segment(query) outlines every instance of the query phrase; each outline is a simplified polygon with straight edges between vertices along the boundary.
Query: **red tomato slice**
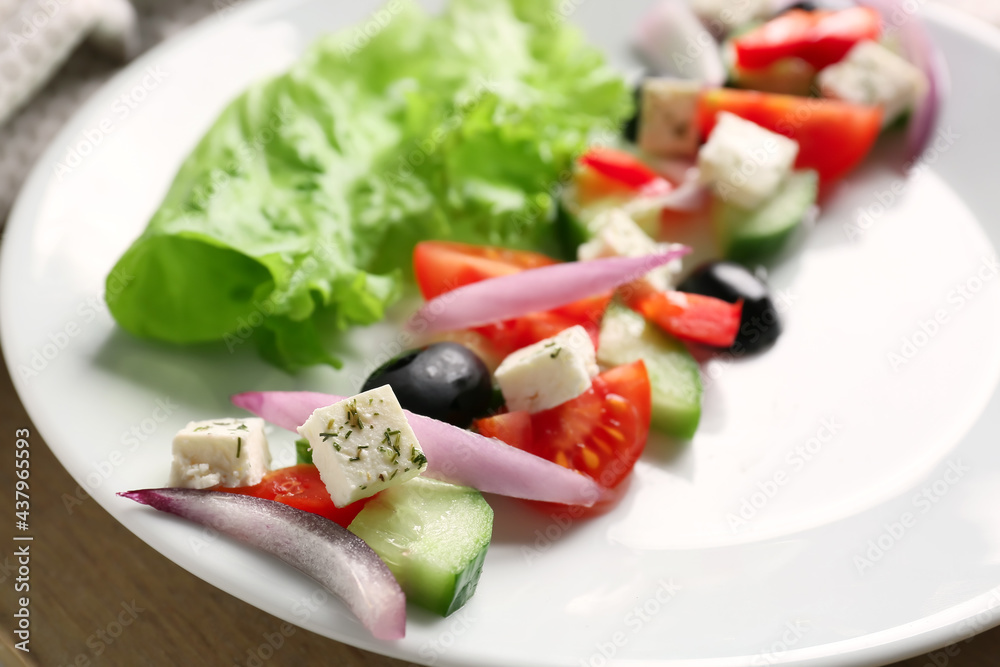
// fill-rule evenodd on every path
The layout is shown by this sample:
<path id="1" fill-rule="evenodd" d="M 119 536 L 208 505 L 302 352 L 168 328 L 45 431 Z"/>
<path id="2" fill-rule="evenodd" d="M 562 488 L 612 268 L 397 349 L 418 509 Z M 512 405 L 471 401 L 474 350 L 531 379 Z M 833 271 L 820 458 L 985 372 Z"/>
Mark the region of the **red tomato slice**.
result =
<path id="1" fill-rule="evenodd" d="M 554 259 L 538 253 L 441 241 L 426 241 L 417 244 L 414 253 L 414 267 L 418 284 L 425 298 L 430 299 L 460 286 L 486 279 L 557 263 Z M 565 329 L 578 324 L 587 329 L 596 345 L 601 317 L 613 294 L 608 292 L 547 311 L 540 312 L 472 329 L 492 342 L 496 353 L 505 356 L 517 349 L 555 335 Z"/>
<path id="2" fill-rule="evenodd" d="M 575 197 L 582 206 L 610 197 L 630 198 L 635 195 L 635 189 L 619 181 L 611 179 L 588 167 L 579 165 L 574 173 Z"/>
<path id="3" fill-rule="evenodd" d="M 553 336 L 570 327 L 577 325 L 584 326 L 597 348 L 601 318 L 612 297 L 612 291 L 597 296 L 588 298 L 548 311 L 533 313 L 514 319 L 474 328 L 473 330 L 491 341 L 496 351 L 505 356 L 518 349 Z"/>
<path id="4" fill-rule="evenodd" d="M 841 177 L 858 164 L 868 153 L 881 131 L 882 112 L 880 107 L 870 107 L 829 99 L 821 99 L 720 88 L 704 90 L 699 94 L 696 119 L 702 137 L 708 137 L 715 125 L 717 112 L 727 111 L 768 129 L 796 140 L 800 148 L 795 167 L 802 169 L 815 169 L 826 184 Z"/>
<path id="5" fill-rule="evenodd" d="M 215 490 L 273 500 L 309 512 L 322 516 L 346 528 L 363 508 L 369 499 L 362 499 L 342 508 L 336 508 L 314 464 L 300 464 L 267 473 L 259 484 L 252 486 L 226 488 L 218 486 Z"/>
<path id="6" fill-rule="evenodd" d="M 668 193 L 673 187 L 669 182 L 640 160 L 628 152 L 604 147 L 592 147 L 579 158 L 579 163 L 614 183 L 620 184 L 627 190 L 648 195 L 656 195 Z"/>
<path id="7" fill-rule="evenodd" d="M 648 290 L 636 292 L 629 296 L 628 305 L 668 333 L 680 339 L 721 348 L 731 347 L 738 333 L 742 310 L 742 301 L 731 303 L 710 296 L 672 291 L 662 292 Z"/>
<path id="8" fill-rule="evenodd" d="M 854 7 L 838 11 L 817 11 L 791 10 L 732 40 L 736 56 L 736 63 L 740 68 L 753 69 L 765 68 L 786 57 L 798 57 L 818 69 L 840 61 L 854 45 L 863 40 L 877 40 L 881 31 L 879 13 L 873 9 L 866 7 Z"/>
<path id="9" fill-rule="evenodd" d="M 533 441 L 531 415 L 526 411 L 515 411 L 477 420 L 475 426 L 479 433 L 485 437 L 495 438 L 523 450 L 530 450 Z"/>
<path id="10" fill-rule="evenodd" d="M 458 287 L 483 280 L 556 263 L 554 259 L 540 253 L 443 241 L 425 241 L 417 244 L 414 250 L 414 269 L 418 285 L 424 298 L 429 300 Z"/>
<path id="11" fill-rule="evenodd" d="M 607 292 L 583 299 L 554 309 L 550 312 L 579 321 L 585 321 L 599 323 L 614 293 L 612 290 Z"/>
<path id="12" fill-rule="evenodd" d="M 529 415 L 523 412 L 507 413 L 476 421 L 476 426 L 480 433 L 500 438 L 509 444 L 586 475 L 608 489 L 616 488 L 628 475 L 644 449 L 649 431 L 651 408 L 651 390 L 644 362 L 639 361 L 609 370 L 594 378 L 592 387 L 580 396 L 549 410 Z M 523 424 L 527 416 L 530 420 L 530 434 Z"/>

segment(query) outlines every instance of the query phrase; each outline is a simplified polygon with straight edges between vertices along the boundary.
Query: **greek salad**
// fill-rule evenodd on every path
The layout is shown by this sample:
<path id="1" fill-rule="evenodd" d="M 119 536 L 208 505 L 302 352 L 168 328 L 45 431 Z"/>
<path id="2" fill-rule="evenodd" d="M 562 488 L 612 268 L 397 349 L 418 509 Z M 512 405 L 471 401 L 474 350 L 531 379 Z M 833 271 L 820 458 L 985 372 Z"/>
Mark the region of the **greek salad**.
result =
<path id="1" fill-rule="evenodd" d="M 268 298 L 275 313 L 258 340 L 265 358 L 287 368 L 337 362 L 321 345 L 320 324 L 335 328 L 378 320 L 400 283 L 415 283 L 424 301 L 400 333 L 413 347 L 376 369 L 351 397 L 312 392 L 253 391 L 232 397 L 234 405 L 255 415 L 191 422 L 175 436 L 168 488 L 123 492 L 125 497 L 203 524 L 284 559 L 336 593 L 376 638 L 403 638 L 407 602 L 447 616 L 469 601 L 483 572 L 495 517 L 483 493 L 521 498 L 544 513 L 572 506 L 575 517 L 607 511 L 619 500 L 652 431 L 683 442 L 696 436 L 702 410 L 700 360 L 722 350 L 734 355 L 763 354 L 781 337 L 781 321 L 759 267 L 776 259 L 825 195 L 863 159 L 883 132 L 909 132 L 909 159 L 921 151 L 936 111 L 934 56 L 917 23 L 889 31 L 890 2 L 833 9 L 759 1 L 743 3 L 741 16 L 710 0 L 656 2 L 637 30 L 636 44 L 650 68 L 633 95 L 571 28 L 546 21 L 551 3 L 455 1 L 442 18 L 405 13 L 396 21 L 410 29 L 411 73 L 399 79 L 378 72 L 398 35 L 381 36 L 351 60 L 366 79 L 373 116 L 351 129 L 362 137 L 333 155 L 330 143 L 306 143 L 278 158 L 264 150 L 275 170 L 218 161 L 232 155 L 224 141 L 233 118 L 267 94 L 278 109 L 305 89 L 332 106 L 321 113 L 335 134 L 352 112 L 310 80 L 320 65 L 337 67 L 330 44 L 310 52 L 291 82 L 280 77 L 230 107 L 187 164 L 149 228 L 120 261 L 136 264 L 137 283 L 110 305 L 121 325 L 137 334 L 177 341 L 225 338 L 247 302 Z M 535 60 L 504 76 L 479 100 L 467 99 L 469 78 L 444 101 L 421 89 L 419 75 L 433 69 L 435 57 L 418 49 L 479 21 L 472 9 L 514 28 L 523 40 L 489 53 Z M 386 181 L 387 162 L 418 103 L 462 113 L 450 128 L 432 123 L 421 163 L 398 182 Z M 187 277 L 165 296 L 154 291 L 176 274 L 179 255 L 220 280 L 229 301 L 211 304 L 211 289 L 196 295 L 197 322 L 171 322 L 187 312 L 170 300 L 188 284 Z M 297 433 L 297 465 L 272 470 L 265 422 Z M 705 230 L 707 262 L 686 267 L 678 229 Z M 332 250 L 298 244 L 284 233 L 330 223 Z M 552 85 L 556 76 L 569 98 L 505 101 L 510 92 Z M 206 166 L 231 171 L 236 191 L 199 191 Z M 309 135 L 316 115 L 290 121 L 286 139 Z M 439 181 L 458 167 L 475 172 L 457 191 Z M 313 178 L 317 170 L 355 179 L 347 186 Z M 623 129 L 612 141 L 597 131 L 609 120 Z M 395 262 L 404 269 L 378 273 L 379 261 Z M 150 296 L 163 313 L 145 320 Z M 538 177 L 560 184 L 554 193 L 536 184 Z M 253 201 L 232 201 L 264 183 Z M 232 227 L 250 205 L 255 218 Z M 360 173 L 382 168 L 381 182 Z"/>

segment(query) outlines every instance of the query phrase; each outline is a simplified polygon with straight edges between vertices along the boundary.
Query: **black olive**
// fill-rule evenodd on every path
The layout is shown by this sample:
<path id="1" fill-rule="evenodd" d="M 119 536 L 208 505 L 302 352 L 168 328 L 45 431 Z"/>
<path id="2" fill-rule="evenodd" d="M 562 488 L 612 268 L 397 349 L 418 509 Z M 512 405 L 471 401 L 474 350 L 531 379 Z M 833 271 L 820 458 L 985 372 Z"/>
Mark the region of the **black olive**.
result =
<path id="1" fill-rule="evenodd" d="M 679 291 L 710 296 L 732 303 L 742 299 L 743 305 L 739 332 L 730 351 L 738 354 L 757 352 L 773 344 L 781 332 L 781 324 L 767 285 L 741 265 L 726 261 L 716 261 L 701 265 L 678 286 Z"/>
<path id="2" fill-rule="evenodd" d="M 779 15 L 792 10 L 800 10 L 812 12 L 819 9 L 817 5 L 813 2 L 805 1 L 801 1 L 790 5 L 781 10 L 778 14 Z"/>
<path id="3" fill-rule="evenodd" d="M 385 385 L 390 385 L 402 408 L 465 428 L 469 426 L 473 419 L 486 413 L 490 407 L 493 391 L 490 373 L 483 361 L 466 347 L 452 342 L 441 342 L 421 349 L 404 352 L 374 371 L 362 386 L 362 392 Z"/>

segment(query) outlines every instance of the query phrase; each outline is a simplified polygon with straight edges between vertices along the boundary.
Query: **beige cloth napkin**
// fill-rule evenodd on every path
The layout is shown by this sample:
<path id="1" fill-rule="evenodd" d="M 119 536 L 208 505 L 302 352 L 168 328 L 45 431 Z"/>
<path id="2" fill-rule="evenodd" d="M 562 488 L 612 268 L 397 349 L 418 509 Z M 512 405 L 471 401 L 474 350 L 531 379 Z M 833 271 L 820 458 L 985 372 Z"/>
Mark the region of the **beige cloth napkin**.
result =
<path id="1" fill-rule="evenodd" d="M 125 61 L 138 53 L 139 39 L 137 16 L 129 0 L 0 0 L 0 125 L 2 125 L 42 87 L 82 41 L 87 38 L 97 47 Z"/>
<path id="2" fill-rule="evenodd" d="M 28 40 L 39 45 L 40 55 L 49 65 L 48 74 L 20 83 L 21 90 L 30 89 L 28 96 L 0 127 L 0 229 L 7 218 L 10 207 L 32 166 L 62 127 L 90 96 L 121 68 L 123 60 L 149 48 L 199 20 L 216 12 L 227 11 L 241 4 L 241 0 L 133 0 L 97 1 L 98 11 L 94 10 L 90 0 L 52 0 L 48 7 L 61 6 L 59 21 L 54 17 L 45 21 L 46 25 L 63 26 L 66 36 L 55 44 L 53 51 L 47 51 L 46 41 L 53 38 L 53 27 Z M 12 42 L 20 44 L 21 30 L 31 32 L 22 19 L 26 17 L 30 23 L 33 13 L 46 10 L 30 8 L 46 4 L 44 0 L 0 0 L 0 63 L 12 56 L 6 52 Z M 12 86 L 6 79 L 0 64 L 0 98 L 11 95 Z M 82 16 L 76 25 L 66 19 L 74 16 Z M 35 16 L 40 24 L 43 16 Z"/>

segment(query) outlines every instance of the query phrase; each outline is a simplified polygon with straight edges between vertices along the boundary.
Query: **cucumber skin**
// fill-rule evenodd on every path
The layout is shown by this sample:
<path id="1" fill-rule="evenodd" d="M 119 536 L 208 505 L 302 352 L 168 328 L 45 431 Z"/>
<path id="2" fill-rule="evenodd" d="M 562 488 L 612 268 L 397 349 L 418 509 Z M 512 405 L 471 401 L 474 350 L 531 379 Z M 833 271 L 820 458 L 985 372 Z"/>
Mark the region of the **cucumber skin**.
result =
<path id="1" fill-rule="evenodd" d="M 735 237 L 724 243 L 724 258 L 731 261 L 750 266 L 770 258 L 778 254 L 788 241 L 797 227 L 797 224 L 779 233 L 767 236 L 739 238 Z"/>
<path id="2" fill-rule="evenodd" d="M 401 485 L 384 490 L 360 512 L 347 529 L 361 538 L 382 558 L 401 586 L 408 601 L 442 616 L 447 616 L 462 607 L 475 593 L 488 549 L 492 531 L 493 511 L 478 491 L 422 477 L 418 477 Z M 456 512 L 465 511 L 478 530 L 455 530 L 456 526 L 445 526 L 437 532 L 466 542 L 458 547 L 472 555 L 459 564 L 442 563 L 437 558 L 440 544 L 430 544 L 430 548 L 420 549 L 420 541 L 412 542 L 400 553 L 389 553 L 383 543 L 392 523 L 418 514 L 422 508 L 411 509 L 413 500 L 420 503 L 427 499 L 443 501 L 446 493 L 453 496 L 448 508 L 449 519 L 454 519 Z M 433 539 L 432 523 L 424 522 L 420 528 L 425 547 L 428 539 Z M 397 542 L 413 536 L 393 531 L 390 536 Z M 412 524 L 407 524 L 407 532 L 412 531 Z"/>
<path id="3" fill-rule="evenodd" d="M 602 324 L 598 358 L 605 365 L 623 365 L 641 359 L 645 362 L 649 375 L 652 393 L 652 405 L 651 426 L 656 430 L 671 437 L 688 440 L 694 436 L 700 421 L 702 384 L 698 365 L 684 344 L 645 322 L 641 315 L 621 305 L 612 303 L 606 312 Z M 681 377 L 686 386 L 680 390 L 680 397 L 666 387 L 675 387 Z"/>
<path id="4" fill-rule="evenodd" d="M 808 170 L 794 172 L 774 197 L 754 210 L 749 210 L 715 199 L 712 206 L 711 218 L 714 229 L 725 258 L 732 261 L 749 264 L 767 259 L 775 255 L 782 249 L 816 200 L 818 189 L 818 177 L 815 171 Z"/>
<path id="5" fill-rule="evenodd" d="M 589 240 L 593 235 L 575 213 L 571 211 L 569 206 L 560 198 L 557 203 L 556 222 L 556 235 L 560 242 L 560 258 L 566 261 L 575 261 L 577 257 L 577 248 Z"/>
<path id="6" fill-rule="evenodd" d="M 462 607 L 475 593 L 488 549 L 487 543 L 459 573 L 444 573 L 418 567 L 416 563 L 411 563 L 406 570 L 387 564 L 406 594 L 407 601 L 444 617 L 448 616 Z"/>
<path id="7" fill-rule="evenodd" d="M 487 544 L 482 547 L 479 553 L 456 578 L 454 592 L 450 597 L 450 603 L 437 605 L 433 610 L 446 617 L 463 607 L 476 591 L 482 571 L 489 545 Z M 448 596 L 442 596 L 442 603 L 446 601 Z"/>

